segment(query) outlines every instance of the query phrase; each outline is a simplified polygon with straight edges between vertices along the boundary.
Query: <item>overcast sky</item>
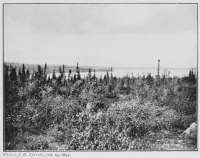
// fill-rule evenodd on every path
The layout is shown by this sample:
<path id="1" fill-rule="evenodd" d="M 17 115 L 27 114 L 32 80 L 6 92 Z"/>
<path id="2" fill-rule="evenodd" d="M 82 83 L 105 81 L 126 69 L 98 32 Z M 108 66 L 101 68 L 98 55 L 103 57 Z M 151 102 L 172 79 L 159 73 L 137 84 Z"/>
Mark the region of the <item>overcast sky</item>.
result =
<path id="1" fill-rule="evenodd" d="M 78 62 L 82 65 L 138 67 L 155 67 L 159 58 L 163 67 L 196 67 L 197 53 L 197 8 L 195 4 L 104 4 L 6 4 L 4 7 L 4 51 L 5 61 L 15 62 L 43 64 L 46 62 L 50 64 L 60 64 L 73 65 Z"/>

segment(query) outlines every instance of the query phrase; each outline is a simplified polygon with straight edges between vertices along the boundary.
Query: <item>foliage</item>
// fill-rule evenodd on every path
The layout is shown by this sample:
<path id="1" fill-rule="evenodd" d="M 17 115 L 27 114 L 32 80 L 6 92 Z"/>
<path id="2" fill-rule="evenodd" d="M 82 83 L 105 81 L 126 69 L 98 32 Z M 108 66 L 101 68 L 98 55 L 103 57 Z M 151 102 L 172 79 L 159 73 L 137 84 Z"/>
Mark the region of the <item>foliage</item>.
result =
<path id="1" fill-rule="evenodd" d="M 65 77 L 65 65 L 59 67 L 60 75 L 57 77 L 54 69 L 52 78 L 47 77 L 47 64 L 43 67 L 39 65 L 37 71 L 30 73 L 24 64 L 18 71 L 15 67 L 4 65 L 5 119 L 5 148 L 10 150 L 14 149 L 23 150 L 152 150 L 154 141 L 149 139 L 148 136 L 153 133 L 158 133 L 164 130 L 171 132 L 176 132 L 184 129 L 197 120 L 196 83 L 196 78 L 192 70 L 187 77 L 179 78 L 170 78 L 164 77 L 160 80 L 155 78 L 150 74 L 146 76 L 136 78 L 126 76 L 122 78 L 117 78 L 107 72 L 103 78 L 96 78 L 95 71 L 93 76 L 90 68 L 88 75 L 84 78 L 82 77 L 77 63 L 75 75 L 70 68 L 67 78 Z"/>

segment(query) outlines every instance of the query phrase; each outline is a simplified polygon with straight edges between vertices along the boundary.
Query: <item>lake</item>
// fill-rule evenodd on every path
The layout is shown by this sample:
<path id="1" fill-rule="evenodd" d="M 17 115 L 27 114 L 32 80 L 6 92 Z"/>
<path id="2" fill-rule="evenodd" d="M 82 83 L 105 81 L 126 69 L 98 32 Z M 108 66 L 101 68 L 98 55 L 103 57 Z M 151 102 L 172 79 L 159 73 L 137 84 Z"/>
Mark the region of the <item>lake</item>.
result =
<path id="1" fill-rule="evenodd" d="M 136 77 L 140 76 L 147 75 L 150 73 L 154 76 L 158 73 L 157 72 L 156 68 L 113 68 L 112 74 L 117 77 L 132 76 Z M 186 69 L 172 68 L 162 69 L 161 67 L 160 72 L 161 77 L 164 74 L 171 77 L 176 77 L 174 76 L 180 77 L 187 76 L 189 73 L 190 68 Z M 104 77 L 105 74 L 106 76 L 106 71 L 104 71 L 99 72 L 95 72 L 96 78 L 97 77 Z M 81 72 L 81 77 L 86 77 L 88 74 L 88 72 Z M 52 77 L 52 73 L 49 73 L 48 76 Z M 58 78 L 59 74 L 60 73 L 55 73 Z M 193 69 L 195 73 L 196 73 L 196 69 Z M 66 76 L 68 76 L 68 73 L 65 73 Z M 73 71 L 71 75 L 75 74 L 74 73 Z M 92 76 L 94 73 L 94 72 L 92 72 Z M 110 71 L 109 74 L 111 73 Z"/>

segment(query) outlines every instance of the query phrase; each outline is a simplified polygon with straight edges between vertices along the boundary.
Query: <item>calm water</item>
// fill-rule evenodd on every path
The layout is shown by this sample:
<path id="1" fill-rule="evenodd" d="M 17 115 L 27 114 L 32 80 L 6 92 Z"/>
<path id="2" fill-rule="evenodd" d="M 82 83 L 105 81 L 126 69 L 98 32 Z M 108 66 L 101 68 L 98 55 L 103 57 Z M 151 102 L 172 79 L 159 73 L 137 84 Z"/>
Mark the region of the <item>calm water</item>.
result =
<path id="1" fill-rule="evenodd" d="M 155 76 L 157 74 L 157 70 L 153 68 L 114 68 L 112 74 L 117 77 L 122 77 L 127 76 L 127 75 L 131 77 L 132 75 L 136 77 L 139 76 L 147 75 L 147 74 L 151 73 L 151 75 Z M 186 76 L 190 73 L 189 72 L 190 69 L 161 69 L 160 71 L 160 75 L 166 74 L 167 75 L 171 77 L 178 76 L 176 77 L 181 77 Z M 106 72 L 95 72 L 96 77 L 104 77 L 105 74 L 106 76 Z M 88 75 L 88 72 L 81 72 L 81 77 L 84 77 Z M 47 75 L 51 77 L 52 77 L 52 73 L 51 73 Z M 56 73 L 57 78 L 59 75 L 59 73 Z M 66 76 L 68 76 L 68 73 L 65 73 Z M 196 70 L 193 69 L 195 73 L 196 73 Z M 72 74 L 73 76 L 73 71 Z M 92 74 L 93 76 L 93 71 Z M 109 73 L 110 75 L 110 72 Z"/>

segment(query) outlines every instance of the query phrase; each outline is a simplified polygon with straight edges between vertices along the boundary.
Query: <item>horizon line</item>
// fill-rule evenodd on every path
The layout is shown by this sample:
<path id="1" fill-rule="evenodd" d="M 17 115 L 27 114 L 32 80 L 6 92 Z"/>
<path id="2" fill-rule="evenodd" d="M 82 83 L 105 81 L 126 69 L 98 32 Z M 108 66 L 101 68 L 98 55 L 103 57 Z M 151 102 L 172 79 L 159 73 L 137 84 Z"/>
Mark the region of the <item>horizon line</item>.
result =
<path id="1" fill-rule="evenodd" d="M 108 66 L 104 65 L 106 66 L 92 65 L 94 66 L 90 65 L 84 65 L 80 66 L 79 64 L 79 67 L 96 67 L 103 68 L 107 68 L 111 69 L 109 68 L 115 69 L 113 68 L 117 69 L 115 68 L 120 69 L 155 69 L 158 67 L 154 66 L 156 67 L 150 66 Z M 46 62 L 42 63 L 44 64 L 34 63 L 18 62 L 3 61 L 4 64 L 17 64 L 24 65 L 22 64 L 29 65 L 43 65 L 47 64 L 48 67 L 48 65 L 53 66 L 60 66 L 64 65 L 70 67 L 76 67 L 76 64 L 80 62 L 77 62 L 77 63 L 73 65 L 61 64 L 49 64 Z M 198 67 L 199 66 L 194 67 L 196 66 L 184 67 L 162 67 L 162 66 L 159 68 L 164 69 L 197 69 Z"/>

